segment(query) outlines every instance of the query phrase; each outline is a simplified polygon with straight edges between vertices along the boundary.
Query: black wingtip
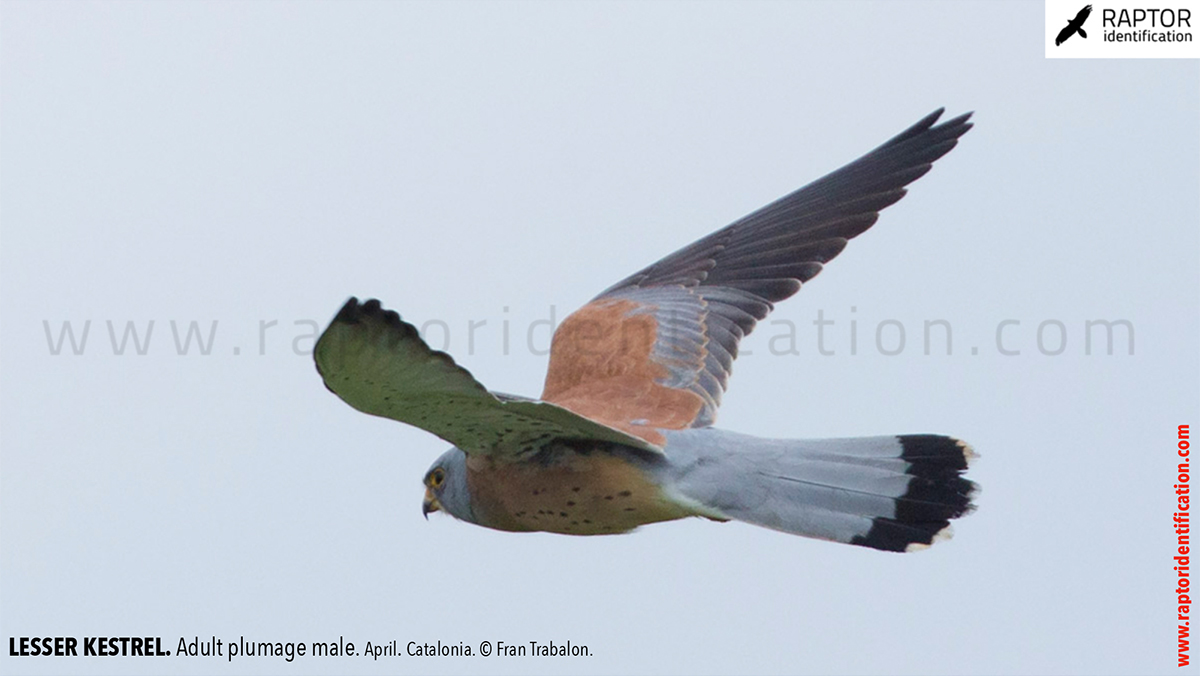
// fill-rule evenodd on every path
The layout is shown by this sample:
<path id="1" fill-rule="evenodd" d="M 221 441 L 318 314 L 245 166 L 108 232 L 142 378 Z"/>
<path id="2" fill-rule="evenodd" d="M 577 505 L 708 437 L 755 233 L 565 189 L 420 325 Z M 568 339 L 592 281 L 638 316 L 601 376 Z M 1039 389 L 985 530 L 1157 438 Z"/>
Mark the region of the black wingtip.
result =
<path id="1" fill-rule="evenodd" d="M 940 107 L 886 142 L 878 150 L 882 150 L 909 143 L 936 143 L 956 139 L 964 134 L 973 126 L 968 121 L 975 112 L 972 111 L 962 114 L 936 125 L 945 111 L 945 107 Z M 947 151 L 954 145 L 949 145 Z M 915 139 L 924 139 L 919 142 Z"/>
<path id="2" fill-rule="evenodd" d="M 969 111 L 967 112 L 945 121 L 940 125 L 938 125 L 938 128 L 945 128 L 962 127 L 964 132 L 973 127 L 973 123 L 968 121 L 974 116 L 974 111 Z"/>
<path id="3" fill-rule="evenodd" d="M 351 296 L 345 303 L 334 317 L 332 322 L 349 323 L 358 323 L 359 308 L 360 306 L 357 297 Z"/>
<path id="4" fill-rule="evenodd" d="M 945 112 L 945 107 L 940 107 L 926 115 L 910 127 L 906 132 L 918 132 L 932 128 Z"/>
<path id="5" fill-rule="evenodd" d="M 397 312 L 383 308 L 380 300 L 372 298 L 360 303 L 357 297 L 351 296 L 334 317 L 333 323 L 354 324 L 361 324 L 364 320 L 379 319 L 391 327 L 402 328 L 406 326 Z"/>
<path id="6" fill-rule="evenodd" d="M 419 334 L 413 326 L 404 322 L 397 312 L 384 309 L 378 299 L 369 299 L 363 302 L 352 296 L 343 304 L 326 329 L 317 340 L 317 344 L 313 351 L 313 357 L 318 372 L 324 377 L 325 373 L 321 365 L 320 348 L 332 328 L 339 325 L 355 327 L 355 330 L 378 331 L 382 325 L 384 331 L 393 332 L 402 337 L 408 338 Z"/>
<path id="7" fill-rule="evenodd" d="M 974 111 L 969 111 L 960 115 L 950 119 L 937 126 L 937 130 L 948 129 L 957 129 L 958 133 L 953 136 L 956 138 L 964 134 L 975 126 L 969 121 L 974 114 Z"/>
<path id="8" fill-rule="evenodd" d="M 931 129 L 944 112 L 945 108 L 940 108 L 927 115 L 885 143 L 882 147 L 887 147 L 899 144 L 917 137 Z"/>

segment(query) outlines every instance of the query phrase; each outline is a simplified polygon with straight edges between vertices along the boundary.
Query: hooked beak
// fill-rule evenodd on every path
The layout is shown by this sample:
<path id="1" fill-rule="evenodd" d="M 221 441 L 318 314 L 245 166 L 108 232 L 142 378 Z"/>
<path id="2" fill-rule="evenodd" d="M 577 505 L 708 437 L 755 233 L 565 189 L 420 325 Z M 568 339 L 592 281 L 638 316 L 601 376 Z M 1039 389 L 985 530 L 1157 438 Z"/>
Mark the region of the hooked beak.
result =
<path id="1" fill-rule="evenodd" d="M 423 516 L 428 520 L 428 514 L 434 512 L 441 510 L 441 506 L 437 498 L 433 495 L 431 491 L 427 489 L 425 495 L 423 502 L 422 509 Z"/>

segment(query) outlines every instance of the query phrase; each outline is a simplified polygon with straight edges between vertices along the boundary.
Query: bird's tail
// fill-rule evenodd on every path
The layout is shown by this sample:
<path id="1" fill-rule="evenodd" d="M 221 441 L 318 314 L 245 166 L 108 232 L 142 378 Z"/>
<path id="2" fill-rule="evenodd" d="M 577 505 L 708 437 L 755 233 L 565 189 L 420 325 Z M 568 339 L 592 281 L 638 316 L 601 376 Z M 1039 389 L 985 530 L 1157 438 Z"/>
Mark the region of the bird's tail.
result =
<path id="1" fill-rule="evenodd" d="M 1086 39 L 1088 37 L 1087 34 L 1084 29 L 1078 27 L 1077 32 L 1081 37 L 1082 38 Z"/>
<path id="2" fill-rule="evenodd" d="M 974 453 L 966 443 L 947 436 L 915 435 L 819 440 L 775 440 L 758 438 L 708 428 L 669 432 L 666 446 L 671 468 L 666 486 L 673 496 L 701 514 L 712 518 L 737 520 L 795 534 L 897 552 L 920 550 L 950 535 L 950 521 L 972 511 L 977 485 L 961 476 Z"/>

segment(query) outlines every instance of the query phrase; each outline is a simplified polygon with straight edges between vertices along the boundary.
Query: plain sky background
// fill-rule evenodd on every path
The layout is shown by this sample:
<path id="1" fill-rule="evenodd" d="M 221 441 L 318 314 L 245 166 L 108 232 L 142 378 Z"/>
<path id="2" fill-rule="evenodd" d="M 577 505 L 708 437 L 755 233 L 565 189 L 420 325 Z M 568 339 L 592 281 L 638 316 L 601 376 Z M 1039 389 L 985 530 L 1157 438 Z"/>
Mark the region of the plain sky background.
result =
<path id="1" fill-rule="evenodd" d="M 242 660 L 9 658 L 0 650 L 4 673 L 523 673 L 1167 673 L 1175 670 L 1173 482 L 1175 426 L 1200 420 L 1200 66 L 1196 61 L 1045 60 L 1041 2 L 559 3 L 555 4 L 4 2 L 0 21 L 0 635 L 147 635 L 276 641 L 479 641 L 586 643 L 596 656 L 585 659 Z M 955 539 L 907 556 L 809 540 L 736 523 L 672 522 L 614 538 L 506 534 L 420 514 L 422 472 L 448 445 L 421 430 L 357 413 L 322 387 L 306 350 L 347 296 L 378 297 L 427 332 L 492 389 L 539 394 L 549 329 L 530 323 L 567 313 L 630 272 L 861 155 L 941 105 L 952 115 L 974 109 L 976 128 L 896 205 L 744 343 L 718 425 L 761 436 L 816 437 L 935 432 L 967 438 L 983 456 L 970 473 L 983 486 L 978 512 L 957 522 Z M 154 325 L 144 354 L 115 355 L 107 323 Z M 210 354 L 178 354 L 170 323 L 216 328 Z M 1099 329 L 1087 355 L 1085 321 L 1126 319 L 1136 331 L 1133 356 L 1121 328 L 1111 357 Z M 887 319 L 905 326 L 905 351 L 886 357 L 875 346 L 875 328 Z M 66 320 L 79 332 L 91 320 L 82 355 L 50 350 Z M 1038 327 L 1060 321 L 1067 343 L 1057 357 L 1038 350 Z M 954 352 L 947 357 L 939 332 L 925 355 L 923 321 L 950 321 Z M 1045 351 L 1058 349 L 1059 323 L 1042 328 Z M 832 318 L 822 357 L 812 322 Z M 1005 346 L 1021 355 L 999 355 L 994 334 L 1006 319 Z M 899 330 L 887 323 L 883 346 L 893 348 Z M 796 353 L 779 353 L 794 329 Z"/>

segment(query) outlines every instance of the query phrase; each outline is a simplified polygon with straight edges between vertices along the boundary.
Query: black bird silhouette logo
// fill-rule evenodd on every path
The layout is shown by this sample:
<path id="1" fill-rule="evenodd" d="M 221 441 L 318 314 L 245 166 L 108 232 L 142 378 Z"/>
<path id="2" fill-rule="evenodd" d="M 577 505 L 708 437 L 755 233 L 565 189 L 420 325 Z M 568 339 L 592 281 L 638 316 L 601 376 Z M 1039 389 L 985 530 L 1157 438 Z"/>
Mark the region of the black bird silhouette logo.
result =
<path id="1" fill-rule="evenodd" d="M 1087 35 L 1082 27 L 1092 11 L 1092 5 L 1090 4 L 1082 8 L 1077 14 L 1058 34 L 1055 41 L 1055 45 L 1058 46 L 1071 37 L 1077 32 L 1081 37 L 1086 39 Z"/>

